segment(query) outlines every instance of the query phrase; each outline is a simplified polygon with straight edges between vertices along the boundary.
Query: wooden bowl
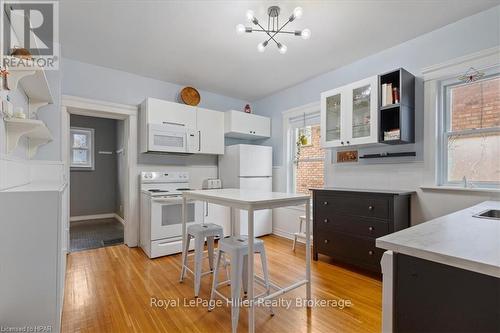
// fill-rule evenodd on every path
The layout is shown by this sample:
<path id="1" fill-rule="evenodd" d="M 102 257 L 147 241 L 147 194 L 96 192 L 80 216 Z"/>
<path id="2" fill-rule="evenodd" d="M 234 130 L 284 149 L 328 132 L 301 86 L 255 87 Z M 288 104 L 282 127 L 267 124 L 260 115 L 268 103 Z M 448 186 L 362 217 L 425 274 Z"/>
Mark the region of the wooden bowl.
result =
<path id="1" fill-rule="evenodd" d="M 11 56 L 26 60 L 32 60 L 33 58 L 30 52 L 25 48 L 16 48 L 11 54 Z"/>
<path id="2" fill-rule="evenodd" d="M 201 98 L 199 93 L 195 88 L 191 87 L 186 87 L 182 89 L 180 94 L 181 98 L 181 99 L 185 104 L 193 106 L 197 106 L 200 102 Z"/>

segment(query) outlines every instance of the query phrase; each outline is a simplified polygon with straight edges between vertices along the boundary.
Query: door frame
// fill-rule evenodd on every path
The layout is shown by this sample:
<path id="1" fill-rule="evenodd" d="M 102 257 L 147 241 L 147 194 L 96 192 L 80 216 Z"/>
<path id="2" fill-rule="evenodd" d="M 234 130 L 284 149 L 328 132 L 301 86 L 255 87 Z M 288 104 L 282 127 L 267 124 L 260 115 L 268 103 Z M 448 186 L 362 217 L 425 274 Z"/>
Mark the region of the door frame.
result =
<path id="1" fill-rule="evenodd" d="M 67 95 L 63 95 L 61 103 L 61 154 L 64 165 L 64 176 L 70 187 L 70 149 L 69 145 L 70 127 L 70 114 L 112 119 L 121 120 L 125 121 L 124 132 L 124 152 L 126 157 L 125 162 L 125 181 L 124 210 L 124 243 L 130 247 L 134 247 L 138 246 L 139 227 L 139 212 L 138 205 L 139 199 L 137 165 L 137 153 L 138 143 L 137 126 L 138 106 L 121 104 L 90 99 Z"/>

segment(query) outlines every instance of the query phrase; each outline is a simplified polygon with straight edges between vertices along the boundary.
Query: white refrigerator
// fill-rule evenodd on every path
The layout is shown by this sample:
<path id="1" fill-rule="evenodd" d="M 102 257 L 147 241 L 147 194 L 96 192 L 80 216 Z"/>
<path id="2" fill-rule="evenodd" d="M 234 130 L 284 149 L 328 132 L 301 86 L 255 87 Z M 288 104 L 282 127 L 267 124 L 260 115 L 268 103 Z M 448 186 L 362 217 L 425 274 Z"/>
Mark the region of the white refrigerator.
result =
<path id="1" fill-rule="evenodd" d="M 269 192 L 272 191 L 272 147 L 255 145 L 241 144 L 225 147 L 225 154 L 219 156 L 219 177 L 222 181 L 223 188 L 235 188 Z M 254 216 L 254 233 L 256 237 L 272 233 L 272 209 L 255 211 Z M 235 215 L 235 234 L 248 235 L 247 228 L 247 211 L 240 210 L 236 210 Z M 229 217 L 229 213 L 224 215 Z"/>

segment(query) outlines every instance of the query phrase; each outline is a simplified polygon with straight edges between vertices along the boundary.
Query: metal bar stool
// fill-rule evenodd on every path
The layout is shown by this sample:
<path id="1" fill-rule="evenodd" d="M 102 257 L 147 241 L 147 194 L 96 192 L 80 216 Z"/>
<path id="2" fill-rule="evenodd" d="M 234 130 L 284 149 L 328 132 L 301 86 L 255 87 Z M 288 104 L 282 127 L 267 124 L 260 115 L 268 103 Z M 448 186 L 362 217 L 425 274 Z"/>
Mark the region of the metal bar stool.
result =
<path id="1" fill-rule="evenodd" d="M 213 273 L 214 251 L 214 238 L 216 237 L 223 238 L 223 227 L 219 225 L 211 223 L 206 224 L 196 224 L 188 226 L 187 231 L 187 238 L 184 251 L 185 251 L 184 261 L 182 264 L 180 280 L 182 282 L 187 271 L 194 275 L 194 293 L 195 297 L 198 297 L 201 283 L 201 277 L 205 275 Z M 195 241 L 194 256 L 194 270 L 191 270 L 187 265 L 187 261 L 190 242 L 193 237 Z M 205 239 L 207 242 L 208 254 L 208 258 L 210 270 L 202 273 L 202 267 Z"/>
<path id="2" fill-rule="evenodd" d="M 248 262 L 248 236 L 230 236 L 219 241 L 219 245 L 217 253 L 217 258 L 213 277 L 213 281 L 210 302 L 212 305 L 216 294 L 231 304 L 232 332 L 235 333 L 237 329 L 239 316 L 239 308 L 241 300 L 241 290 L 242 286 L 246 294 L 247 288 L 247 277 L 245 273 L 247 268 L 244 264 Z M 259 295 L 255 295 L 255 299 L 264 295 L 269 295 L 271 286 L 267 266 L 267 259 L 263 240 L 254 238 L 254 253 L 260 254 L 263 273 L 263 279 L 256 278 L 256 282 L 264 286 L 266 290 Z M 220 286 L 227 283 L 227 281 L 218 284 L 218 272 L 222 256 L 230 255 L 230 273 L 231 295 L 230 299 L 225 296 L 216 289 Z M 271 315 L 274 315 L 272 307 L 270 307 Z M 209 308 L 210 312 L 213 308 Z"/>

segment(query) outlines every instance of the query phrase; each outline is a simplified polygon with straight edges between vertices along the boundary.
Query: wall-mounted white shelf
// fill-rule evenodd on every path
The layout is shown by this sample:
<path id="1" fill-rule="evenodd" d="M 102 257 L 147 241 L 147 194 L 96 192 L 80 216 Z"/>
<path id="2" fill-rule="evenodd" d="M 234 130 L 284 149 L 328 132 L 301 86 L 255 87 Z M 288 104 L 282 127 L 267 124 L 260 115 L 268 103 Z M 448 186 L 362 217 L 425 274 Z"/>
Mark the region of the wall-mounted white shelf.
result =
<path id="1" fill-rule="evenodd" d="M 29 100 L 29 109 L 30 115 L 35 114 L 40 107 L 53 103 L 53 98 L 48 83 L 44 69 L 41 67 L 36 65 L 33 61 L 20 59 L 13 57 L 8 57 L 7 62 L 9 64 L 15 64 L 15 66 L 8 66 L 9 73 L 8 78 L 8 85 L 9 89 L 14 90 L 20 85 L 25 92 Z M 27 64 L 24 67 L 23 64 Z"/>
<path id="2" fill-rule="evenodd" d="M 19 119 L 14 118 L 10 119 L 4 119 L 6 131 L 6 135 L 7 153 L 11 153 L 18 144 L 20 139 L 26 136 L 29 140 L 29 146 L 28 153 L 30 159 L 34 156 L 39 146 L 52 141 L 52 136 L 49 130 L 43 121 L 31 119 Z"/>

